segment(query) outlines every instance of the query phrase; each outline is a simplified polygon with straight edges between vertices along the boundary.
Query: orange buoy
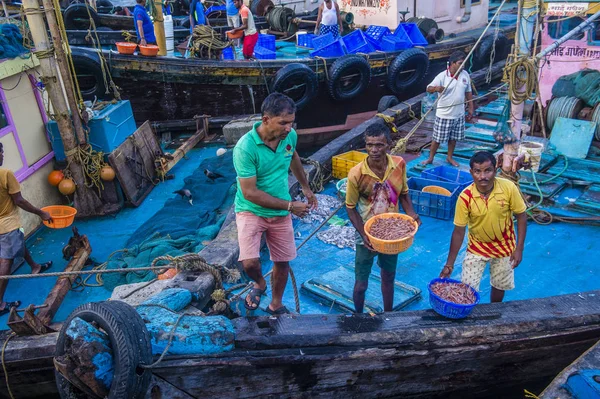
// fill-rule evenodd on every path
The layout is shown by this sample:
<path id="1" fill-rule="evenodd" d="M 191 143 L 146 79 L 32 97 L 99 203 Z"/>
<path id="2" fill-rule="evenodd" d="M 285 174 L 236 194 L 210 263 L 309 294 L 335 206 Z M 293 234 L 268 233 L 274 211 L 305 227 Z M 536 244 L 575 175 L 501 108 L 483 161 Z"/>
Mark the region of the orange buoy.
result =
<path id="1" fill-rule="evenodd" d="M 76 187 L 75 183 L 72 179 L 68 178 L 65 178 L 59 183 L 58 188 L 60 192 L 64 195 L 70 195 L 74 193 L 76 189 Z"/>
<path id="2" fill-rule="evenodd" d="M 113 181 L 115 177 L 115 173 L 114 169 L 110 166 L 106 165 L 101 168 L 100 172 L 100 176 L 102 180 L 107 181 Z"/>
<path id="3" fill-rule="evenodd" d="M 53 170 L 48 176 L 48 183 L 53 186 L 58 186 L 60 182 L 64 179 L 64 175 L 62 171 L 58 170 Z"/>
<path id="4" fill-rule="evenodd" d="M 178 274 L 178 272 L 176 268 L 170 268 L 165 272 L 163 273 L 158 275 L 158 279 L 160 280 L 164 280 L 173 278 L 174 276 Z"/>

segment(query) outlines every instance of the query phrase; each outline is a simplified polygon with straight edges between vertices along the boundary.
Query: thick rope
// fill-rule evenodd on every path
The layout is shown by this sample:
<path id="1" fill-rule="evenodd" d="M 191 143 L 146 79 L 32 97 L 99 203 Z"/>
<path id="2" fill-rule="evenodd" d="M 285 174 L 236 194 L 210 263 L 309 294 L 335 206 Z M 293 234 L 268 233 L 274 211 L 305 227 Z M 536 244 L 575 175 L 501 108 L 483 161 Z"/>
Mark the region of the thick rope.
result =
<path id="1" fill-rule="evenodd" d="M 318 161 L 307 158 L 301 158 L 301 163 L 311 165 L 315 168 L 315 173 L 312 179 L 309 179 L 309 184 L 312 191 L 316 193 L 323 191 L 324 185 L 331 177 L 331 173 L 326 174 L 325 169 Z"/>
<path id="2" fill-rule="evenodd" d="M 8 344 L 11 339 L 17 335 L 15 332 L 11 332 L 11 333 L 7 338 L 4 343 L 2 349 L 1 357 L 3 372 L 4 372 L 6 385 L 9 395 L 11 399 L 14 399 L 14 396 L 11 390 L 9 382 L 8 373 L 6 368 L 5 359 L 5 351 Z"/>
<path id="3" fill-rule="evenodd" d="M 228 47 L 234 48 L 231 41 L 227 42 L 220 39 L 220 35 L 212 28 L 206 25 L 196 25 L 193 30 L 191 41 L 191 46 L 190 53 L 197 57 L 209 57 L 218 58 L 223 50 Z"/>

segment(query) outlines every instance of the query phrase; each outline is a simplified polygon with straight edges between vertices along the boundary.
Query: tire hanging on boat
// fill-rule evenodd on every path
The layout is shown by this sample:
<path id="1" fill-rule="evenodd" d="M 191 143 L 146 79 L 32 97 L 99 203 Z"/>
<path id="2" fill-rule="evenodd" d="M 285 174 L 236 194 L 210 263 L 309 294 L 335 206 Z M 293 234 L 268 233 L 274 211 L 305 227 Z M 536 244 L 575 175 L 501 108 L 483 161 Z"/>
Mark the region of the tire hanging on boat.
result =
<path id="1" fill-rule="evenodd" d="M 493 63 L 506 58 L 509 50 L 509 40 L 501 31 L 498 34 L 497 40 L 494 40 L 494 34 L 488 36 L 484 38 L 474 53 L 474 65 L 475 69 L 480 69 L 489 66 L 492 50 L 495 46 L 495 55 L 493 61 Z"/>
<path id="2" fill-rule="evenodd" d="M 275 75 L 272 86 L 272 91 L 284 94 L 293 99 L 298 110 L 304 108 L 317 94 L 319 85 L 317 75 L 311 68 L 304 64 L 298 63 L 291 63 L 280 69 Z"/>
<path id="3" fill-rule="evenodd" d="M 97 12 L 92 8 L 85 4 L 72 4 L 64 11 L 63 16 L 64 24 L 66 30 L 75 30 L 86 29 L 89 27 L 89 21 L 90 17 L 94 22 L 95 26 L 99 26 L 99 17 Z M 83 22 L 84 20 L 88 22 Z"/>
<path id="4" fill-rule="evenodd" d="M 349 54 L 338 58 L 332 65 L 329 70 L 329 78 L 327 85 L 330 96 L 335 100 L 341 101 L 353 99 L 364 91 L 369 85 L 371 78 L 371 70 L 369 62 L 361 56 L 353 54 Z"/>
<path id="5" fill-rule="evenodd" d="M 101 65 L 101 61 L 97 53 L 81 52 L 72 47 L 72 58 L 83 99 L 93 101 L 95 98 L 100 99 L 112 99 L 111 93 L 107 93 L 107 87 L 105 81 L 108 82 L 111 77 L 105 76 Z"/>
<path id="6" fill-rule="evenodd" d="M 109 0 L 96 0 L 96 8 L 112 8 L 114 7 L 113 3 Z"/>
<path id="7" fill-rule="evenodd" d="M 381 98 L 378 104 L 377 110 L 380 114 L 381 113 L 392 107 L 399 104 L 399 101 L 397 97 L 393 95 L 387 95 L 382 97 Z"/>
<path id="8" fill-rule="evenodd" d="M 424 78 L 427 72 L 429 65 L 429 59 L 427 54 L 421 49 L 414 48 L 402 52 L 391 62 L 388 68 L 387 85 L 392 92 L 397 95 L 403 94 L 403 92 L 412 88 Z"/>
<path id="9" fill-rule="evenodd" d="M 66 345 L 71 338 L 67 336 L 67 330 L 74 318 L 78 318 L 93 325 L 107 335 L 112 349 L 113 365 L 113 377 L 108 396 L 109 399 L 119 399 L 123 398 L 142 399 L 146 395 L 152 374 L 150 369 L 145 369 L 139 366 L 151 364 L 152 360 L 151 338 L 141 317 L 134 308 L 123 302 L 117 301 L 89 303 L 80 306 L 72 312 L 63 324 L 57 340 L 55 358 L 59 358 L 67 353 Z M 55 370 L 56 383 L 61 398 L 82 398 L 87 397 L 82 391 L 74 387 L 62 374 Z"/>

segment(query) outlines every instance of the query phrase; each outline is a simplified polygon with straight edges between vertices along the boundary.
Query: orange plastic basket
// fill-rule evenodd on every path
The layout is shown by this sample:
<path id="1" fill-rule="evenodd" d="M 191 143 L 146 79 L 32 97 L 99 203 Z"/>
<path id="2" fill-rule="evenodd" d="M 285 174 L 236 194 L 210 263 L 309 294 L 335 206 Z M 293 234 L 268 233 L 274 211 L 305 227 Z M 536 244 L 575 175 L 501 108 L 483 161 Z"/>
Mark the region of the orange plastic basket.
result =
<path id="1" fill-rule="evenodd" d="M 42 222 L 48 227 L 56 229 L 65 228 L 69 226 L 73 223 L 75 215 L 77 214 L 77 210 L 75 208 L 67 206 L 60 206 L 49 206 L 41 208 L 44 211 L 48 212 L 53 219 L 52 223 L 45 221 Z"/>
<path id="2" fill-rule="evenodd" d="M 140 51 L 141 54 L 145 56 L 150 56 L 152 57 L 157 56 L 159 49 L 160 48 L 156 45 L 150 44 L 146 45 L 139 45 Z"/>
<path id="3" fill-rule="evenodd" d="M 238 39 L 243 37 L 244 33 L 244 31 L 236 31 L 238 32 L 227 31 L 226 34 L 228 38 L 228 39 L 232 40 L 233 39 Z"/>
<path id="4" fill-rule="evenodd" d="M 434 185 L 431 185 L 423 187 L 422 192 L 426 193 L 430 193 L 449 197 L 453 194 L 450 191 L 445 188 L 438 186 Z"/>
<path id="5" fill-rule="evenodd" d="M 122 54 L 134 54 L 135 51 L 137 47 L 137 43 L 121 42 L 116 42 L 115 44 L 119 53 Z"/>
<path id="6" fill-rule="evenodd" d="M 397 254 L 405 251 L 413 245 L 414 237 L 418 229 L 418 224 L 408 215 L 397 213 L 384 213 L 371 217 L 365 224 L 364 229 L 372 246 L 377 252 L 385 254 Z M 413 222 L 416 230 L 410 235 L 404 238 L 397 240 L 383 240 L 373 237 L 369 232 L 372 225 L 377 219 L 386 219 L 389 218 L 396 218 L 408 220 Z"/>

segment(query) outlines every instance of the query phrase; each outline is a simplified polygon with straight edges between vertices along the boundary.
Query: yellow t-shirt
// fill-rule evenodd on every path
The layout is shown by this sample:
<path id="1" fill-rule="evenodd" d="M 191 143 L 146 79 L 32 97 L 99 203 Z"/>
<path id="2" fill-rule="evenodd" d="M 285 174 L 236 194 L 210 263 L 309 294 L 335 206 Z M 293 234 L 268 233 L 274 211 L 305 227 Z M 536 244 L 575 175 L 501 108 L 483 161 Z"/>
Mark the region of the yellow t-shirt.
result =
<path id="1" fill-rule="evenodd" d="M 7 169 L 0 168 L 0 234 L 4 234 L 20 228 L 21 224 L 18 209 L 12 200 L 11 195 L 20 192 L 20 186 L 13 172 Z"/>
<path id="2" fill-rule="evenodd" d="M 366 159 L 353 167 L 349 172 L 346 193 L 346 205 L 349 209 L 356 207 L 364 222 L 373 216 L 378 214 L 390 212 L 398 212 L 398 208 L 399 196 L 408 193 L 406 170 L 406 165 L 404 159 L 400 157 L 387 155 L 388 164 L 382 180 L 370 169 Z"/>
<path id="3" fill-rule="evenodd" d="M 515 184 L 508 180 L 496 177 L 494 187 L 488 198 L 484 199 L 478 191 L 474 183 L 464 189 L 460 195 L 456 205 L 454 224 L 461 227 L 468 226 L 468 244 L 467 251 L 474 254 L 490 258 L 500 258 L 510 256 L 516 248 L 516 239 L 513 220 L 513 213 L 519 214 L 525 212 L 526 206 Z"/>

